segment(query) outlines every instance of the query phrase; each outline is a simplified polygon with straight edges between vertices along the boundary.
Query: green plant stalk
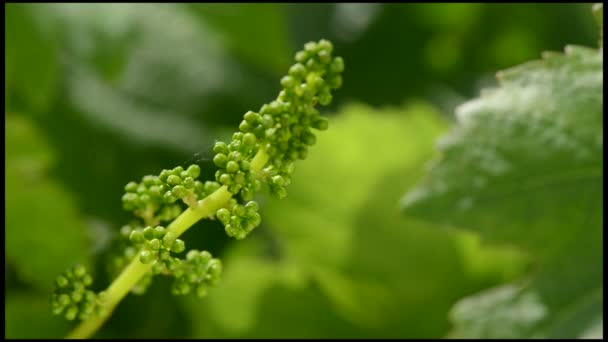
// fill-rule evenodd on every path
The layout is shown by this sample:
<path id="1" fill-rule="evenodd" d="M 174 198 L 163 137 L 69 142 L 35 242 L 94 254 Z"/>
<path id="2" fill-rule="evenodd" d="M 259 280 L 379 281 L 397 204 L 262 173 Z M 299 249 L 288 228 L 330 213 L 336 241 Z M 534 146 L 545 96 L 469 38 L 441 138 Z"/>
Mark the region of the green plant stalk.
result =
<path id="1" fill-rule="evenodd" d="M 82 339 L 91 337 L 110 316 L 116 306 L 148 271 L 152 268 L 153 264 L 142 264 L 137 256 L 131 262 L 111 284 L 104 292 L 102 306 L 102 313 L 95 315 L 91 315 L 88 319 L 81 322 L 70 334 L 65 337 L 68 339 Z M 227 205 L 232 196 L 225 185 L 198 202 L 196 207 L 189 207 L 184 212 L 168 225 L 168 232 L 172 232 L 177 238 L 202 218 L 207 217 L 213 214 L 219 209 Z M 251 167 L 254 172 L 259 172 L 267 162 L 269 157 L 263 148 L 260 148 L 251 163 Z"/>

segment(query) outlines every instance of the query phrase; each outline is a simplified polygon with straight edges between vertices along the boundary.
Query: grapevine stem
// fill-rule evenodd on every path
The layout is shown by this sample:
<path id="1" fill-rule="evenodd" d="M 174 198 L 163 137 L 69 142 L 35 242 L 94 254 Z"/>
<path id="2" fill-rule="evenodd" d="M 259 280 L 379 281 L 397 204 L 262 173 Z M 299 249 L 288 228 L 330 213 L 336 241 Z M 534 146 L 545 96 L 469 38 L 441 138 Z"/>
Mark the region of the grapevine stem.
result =
<path id="1" fill-rule="evenodd" d="M 104 295 L 100 297 L 102 308 L 101 313 L 92 315 L 86 320 L 82 321 L 70 334 L 65 337 L 68 339 L 82 339 L 91 337 L 102 325 L 110 316 L 116 306 L 151 268 L 153 264 L 142 264 L 137 256 L 131 262 L 112 283 L 105 291 Z M 198 202 L 196 206 L 188 208 L 167 226 L 168 232 L 174 233 L 176 237 L 180 236 L 195 223 L 201 219 L 211 215 L 221 208 L 227 205 L 232 195 L 225 185 Z M 259 172 L 270 158 L 263 148 L 260 148 L 251 163 L 251 168 L 253 172 Z"/>

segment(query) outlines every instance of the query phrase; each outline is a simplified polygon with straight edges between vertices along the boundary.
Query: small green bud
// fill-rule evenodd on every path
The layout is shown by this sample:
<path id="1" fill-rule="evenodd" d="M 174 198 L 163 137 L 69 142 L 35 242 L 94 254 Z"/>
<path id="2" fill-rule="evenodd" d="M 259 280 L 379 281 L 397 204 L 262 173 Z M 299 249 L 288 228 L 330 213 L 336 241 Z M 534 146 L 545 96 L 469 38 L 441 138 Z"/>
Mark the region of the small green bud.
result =
<path id="1" fill-rule="evenodd" d="M 193 189 L 194 187 L 194 182 L 195 182 L 193 178 L 191 177 L 186 177 L 183 182 L 185 188 L 189 189 Z"/>
<path id="2" fill-rule="evenodd" d="M 70 304 L 71 302 L 70 296 L 66 294 L 62 294 L 58 296 L 57 301 L 58 304 L 64 307 Z"/>
<path id="3" fill-rule="evenodd" d="M 242 159 L 242 154 L 240 152 L 236 151 L 232 151 L 229 156 L 230 159 L 234 161 L 238 161 Z"/>
<path id="4" fill-rule="evenodd" d="M 93 281 L 92 277 L 88 274 L 86 274 L 82 279 L 84 286 L 89 286 L 91 285 Z"/>
<path id="5" fill-rule="evenodd" d="M 290 68 L 288 73 L 292 76 L 297 79 L 302 79 L 306 75 L 307 71 L 306 67 L 302 64 L 301 63 L 297 63 Z"/>
<path id="6" fill-rule="evenodd" d="M 161 186 L 155 185 L 154 185 L 149 188 L 149 194 L 155 198 L 157 198 L 161 196 Z"/>
<path id="7" fill-rule="evenodd" d="M 151 251 L 147 250 L 144 250 L 140 252 L 140 262 L 144 264 L 147 264 L 153 261 L 154 257 L 154 255 Z"/>
<path id="8" fill-rule="evenodd" d="M 176 239 L 171 246 L 171 251 L 175 253 L 180 253 L 184 251 L 185 249 L 185 245 L 184 241 L 180 240 L 181 239 Z"/>
<path id="9" fill-rule="evenodd" d="M 172 245 L 175 239 L 176 238 L 174 233 L 170 232 L 168 232 L 164 235 L 163 240 L 163 245 L 168 248 Z"/>
<path id="10" fill-rule="evenodd" d="M 137 194 L 142 194 L 146 192 L 147 192 L 147 187 L 143 184 L 139 184 L 136 191 Z"/>
<path id="11" fill-rule="evenodd" d="M 170 203 L 174 203 L 177 199 L 177 197 L 173 195 L 174 194 L 170 191 L 168 191 L 164 194 L 163 198 L 166 202 Z"/>
<path id="12" fill-rule="evenodd" d="M 241 185 L 245 183 L 245 176 L 243 172 L 239 171 L 239 173 L 238 171 L 234 177 L 234 183 L 238 185 Z"/>
<path id="13" fill-rule="evenodd" d="M 160 249 L 161 245 L 161 244 L 160 240 L 155 238 L 155 239 L 150 240 L 148 244 L 151 250 L 157 251 Z"/>
<path id="14" fill-rule="evenodd" d="M 272 183 L 277 185 L 279 186 L 283 186 L 284 184 L 284 180 L 282 176 L 278 175 L 271 177 L 271 179 Z"/>
<path id="15" fill-rule="evenodd" d="M 285 88 L 290 88 L 294 86 L 296 82 L 292 76 L 284 76 L 281 80 L 281 85 Z"/>
<path id="16" fill-rule="evenodd" d="M 166 249 L 161 249 L 159 253 L 159 258 L 162 260 L 168 260 L 170 257 L 170 251 Z"/>
<path id="17" fill-rule="evenodd" d="M 86 268 L 82 265 L 78 265 L 74 267 L 73 272 L 74 276 L 77 278 L 81 278 L 85 276 L 86 274 Z"/>
<path id="18" fill-rule="evenodd" d="M 223 224 L 227 224 L 229 222 L 230 218 L 230 212 L 229 210 L 225 208 L 221 208 L 216 212 L 216 216 Z"/>
<path id="19" fill-rule="evenodd" d="M 300 63 L 304 63 L 309 57 L 309 54 L 305 51 L 298 51 L 295 56 L 295 60 Z"/>
<path id="20" fill-rule="evenodd" d="M 314 59 L 310 59 L 305 63 L 306 67 L 310 70 L 317 70 L 319 65 L 318 64 Z"/>
<path id="21" fill-rule="evenodd" d="M 202 264 L 207 264 L 212 258 L 212 254 L 207 251 L 201 251 L 199 254 L 200 259 Z"/>
<path id="22" fill-rule="evenodd" d="M 137 203 L 139 198 L 138 197 L 135 193 L 125 193 L 122 197 L 123 206 L 124 206 L 126 210 L 130 210 L 134 209 Z"/>
<path id="23" fill-rule="evenodd" d="M 234 173 L 238 171 L 239 169 L 238 163 L 234 161 L 229 161 L 226 166 L 226 171 L 230 173 Z"/>
<path id="24" fill-rule="evenodd" d="M 254 134 L 252 133 L 246 133 L 243 137 L 243 143 L 250 146 L 254 145 L 256 141 L 256 138 Z"/>
<path id="25" fill-rule="evenodd" d="M 187 193 L 187 189 L 182 185 L 176 185 L 172 190 L 173 195 L 179 198 L 183 198 Z"/>
<path id="26" fill-rule="evenodd" d="M 248 124 L 253 125 L 257 123 L 260 119 L 260 115 L 257 113 L 250 111 L 249 111 L 244 115 L 244 119 Z"/>
<path id="27" fill-rule="evenodd" d="M 228 191 L 233 194 L 235 194 L 239 192 L 241 186 L 237 184 L 232 184 L 228 185 Z"/>
<path id="28" fill-rule="evenodd" d="M 165 228 L 161 226 L 158 226 L 154 228 L 153 236 L 158 239 L 162 238 L 166 233 L 166 229 Z"/>
<path id="29" fill-rule="evenodd" d="M 244 120 L 239 124 L 239 129 L 243 132 L 250 132 L 251 130 L 251 125 Z"/>
<path id="30" fill-rule="evenodd" d="M 63 276 L 59 276 L 56 280 L 56 283 L 59 288 L 61 288 L 66 287 L 69 283 L 68 279 L 67 278 Z"/>
<path id="31" fill-rule="evenodd" d="M 309 42 L 304 44 L 304 50 L 310 53 L 312 53 L 316 52 L 318 48 L 317 43 L 313 42 Z"/>
<path id="32" fill-rule="evenodd" d="M 344 62 L 342 58 L 343 57 L 335 57 L 330 66 L 330 71 L 333 73 L 339 73 L 343 72 L 344 68 Z"/>
<path id="33" fill-rule="evenodd" d="M 150 186 L 154 185 L 156 181 L 156 177 L 155 177 L 151 175 L 147 175 L 143 177 L 142 182 L 144 185 L 149 187 Z"/>
<path id="34" fill-rule="evenodd" d="M 163 181 L 161 182 L 166 182 L 166 181 L 168 177 L 171 173 L 169 170 L 163 169 L 165 170 L 162 170 L 159 176 L 159 180 Z"/>
<path id="35" fill-rule="evenodd" d="M 234 237 L 238 240 L 244 240 L 242 239 L 246 238 L 247 234 L 245 231 L 241 230 L 238 230 L 234 235 Z"/>
<path id="36" fill-rule="evenodd" d="M 184 170 L 182 166 L 178 166 L 176 167 L 171 171 L 173 175 L 177 175 L 182 174 L 180 173 L 184 171 Z"/>
<path id="37" fill-rule="evenodd" d="M 330 41 L 325 39 L 321 39 L 318 43 L 318 48 L 327 52 L 330 53 L 333 51 L 333 45 Z"/>
<path id="38" fill-rule="evenodd" d="M 201 171 L 200 166 L 196 165 L 197 164 L 193 164 L 188 167 L 187 171 L 191 178 L 192 177 L 194 179 L 198 178 L 200 174 Z"/>
<path id="39" fill-rule="evenodd" d="M 242 160 L 239 164 L 239 169 L 243 171 L 247 171 L 250 170 L 250 163 L 246 160 Z"/>
<path id="40" fill-rule="evenodd" d="M 242 217 L 245 215 L 246 211 L 244 207 L 240 205 L 237 205 L 233 208 L 232 213 L 237 217 Z"/>
<path id="41" fill-rule="evenodd" d="M 139 200 L 143 205 L 144 203 L 144 205 L 149 203 L 150 201 L 150 196 L 147 194 L 142 194 L 141 196 L 140 194 Z"/>
<path id="42" fill-rule="evenodd" d="M 330 53 L 326 50 L 322 50 L 317 53 L 320 61 L 324 64 L 329 64 L 331 61 L 331 57 Z"/>
<path id="43" fill-rule="evenodd" d="M 201 193 L 205 192 L 204 188 L 204 184 L 200 181 L 197 180 L 194 182 L 194 186 L 195 192 L 200 193 Z"/>
<path id="44" fill-rule="evenodd" d="M 150 240 L 154 238 L 154 230 L 151 226 L 147 226 L 147 227 L 143 229 L 143 236 L 148 240 Z"/>
<path id="45" fill-rule="evenodd" d="M 132 181 L 125 185 L 125 191 L 128 192 L 132 193 L 136 192 L 138 186 L 139 185 L 135 182 Z"/>
<path id="46" fill-rule="evenodd" d="M 213 152 L 216 154 L 222 153 L 224 154 L 228 152 L 228 149 L 226 143 L 219 141 L 217 142 L 216 142 L 213 148 Z M 192 177 L 195 178 L 197 177 Z"/>
<path id="47" fill-rule="evenodd" d="M 76 317 L 78 313 L 78 309 L 77 306 L 73 305 L 75 306 L 70 306 L 66 312 L 65 317 L 69 320 L 74 320 Z"/>
<path id="48" fill-rule="evenodd" d="M 249 201 L 245 206 L 249 214 L 250 213 L 257 212 L 259 208 L 257 202 L 253 201 Z"/>
<path id="49" fill-rule="evenodd" d="M 253 190 L 256 192 L 260 191 L 262 187 L 262 185 L 261 181 L 260 181 L 256 179 L 256 180 L 253 181 Z"/>
<path id="50" fill-rule="evenodd" d="M 82 292 L 73 292 L 71 296 L 71 298 L 74 303 L 78 303 L 79 302 L 83 299 L 84 295 Z"/>
<path id="51" fill-rule="evenodd" d="M 220 185 L 216 182 L 210 181 L 206 181 L 204 185 L 204 191 L 209 194 L 215 191 L 220 188 Z"/>
<path id="52" fill-rule="evenodd" d="M 172 174 L 167 178 L 167 182 L 168 184 L 173 186 L 181 184 L 182 182 L 179 176 Z"/>
<path id="53" fill-rule="evenodd" d="M 217 153 L 213 159 L 214 164 L 219 167 L 224 167 L 228 161 L 228 159 L 226 155 L 222 153 L 219 153 L 218 155 Z"/>
<path id="54" fill-rule="evenodd" d="M 220 176 L 219 181 L 222 184 L 227 185 L 231 184 L 232 180 L 232 179 L 229 174 L 225 173 Z"/>
<path id="55" fill-rule="evenodd" d="M 199 255 L 197 250 L 191 250 L 187 253 L 186 258 L 188 260 L 193 260 L 199 256 L 197 255 Z"/>
<path id="56" fill-rule="evenodd" d="M 329 105 L 331 102 L 333 97 L 329 91 L 321 91 L 318 96 L 319 103 L 322 105 Z"/>
<path id="57" fill-rule="evenodd" d="M 253 227 L 257 227 L 261 222 L 261 218 L 260 214 L 256 212 L 256 213 L 253 214 L 250 219 L 250 222 Z"/>

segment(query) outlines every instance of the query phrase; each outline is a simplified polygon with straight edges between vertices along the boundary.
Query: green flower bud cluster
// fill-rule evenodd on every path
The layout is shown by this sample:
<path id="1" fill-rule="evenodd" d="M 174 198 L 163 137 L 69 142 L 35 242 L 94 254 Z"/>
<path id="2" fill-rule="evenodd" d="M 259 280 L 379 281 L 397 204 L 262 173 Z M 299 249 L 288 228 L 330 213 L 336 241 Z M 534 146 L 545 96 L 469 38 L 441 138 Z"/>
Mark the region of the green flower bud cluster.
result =
<path id="1" fill-rule="evenodd" d="M 161 226 L 153 227 L 149 226 L 143 229 L 139 228 L 132 231 L 129 238 L 132 243 L 142 245 L 139 254 L 139 259 L 141 263 L 148 264 L 157 261 L 161 262 L 154 265 L 153 271 L 156 275 L 164 270 L 163 266 L 170 270 L 178 263 L 177 259 L 171 256 L 170 252 L 179 253 L 185 251 L 185 243 L 181 240 L 176 238 L 173 233 L 167 231 L 167 229 Z"/>
<path id="2" fill-rule="evenodd" d="M 215 175 L 217 182 L 226 186 L 231 193 L 236 194 L 240 191 L 241 195 L 244 199 L 252 199 L 255 192 L 260 190 L 261 184 L 250 171 L 250 162 L 256 152 L 256 136 L 252 133 L 246 133 L 238 132 L 233 134 L 232 142 L 228 145 L 223 142 L 216 142 L 213 149 L 215 155 L 213 159 L 214 164 L 220 168 Z"/>
<path id="3" fill-rule="evenodd" d="M 319 111 L 315 108 L 316 104 L 329 105 L 332 99 L 331 90 L 341 87 L 344 62 L 341 57 L 332 57 L 333 48 L 332 43 L 324 39 L 317 42 L 306 43 L 304 49 L 295 55 L 296 63 L 289 70 L 288 75 L 281 79 L 282 90 L 276 100 L 262 106 L 259 112 L 248 111 L 239 126 L 240 132 L 234 134 L 231 143 L 217 142 L 213 150 L 215 154 L 213 161 L 220 168 L 216 173 L 216 179 L 221 185 L 226 185 L 231 193 L 236 194 L 240 192 L 243 200 L 250 200 L 261 187 L 260 180 L 268 182 L 272 193 L 281 198 L 287 196 L 285 187 L 289 184 L 294 161 L 306 158 L 309 147 L 315 144 L 317 138 L 311 129 L 324 130 L 328 127 L 328 120 L 321 117 Z M 271 176 L 261 178 L 250 175 L 249 163 L 261 147 L 270 157 L 269 163 L 271 168 L 265 171 Z"/>
<path id="4" fill-rule="evenodd" d="M 260 174 L 261 178 L 266 180 L 267 185 L 268 184 L 271 194 L 275 195 L 277 198 L 282 199 L 286 197 L 287 195 L 286 187 L 291 183 L 291 175 L 294 171 L 294 164 L 295 163 L 291 162 L 277 167 L 277 166 L 272 164 L 264 168 Z"/>
<path id="5" fill-rule="evenodd" d="M 85 267 L 81 265 L 77 265 L 66 271 L 56 279 L 54 291 L 51 298 L 51 306 L 53 314 L 58 315 L 64 313 L 65 318 L 69 320 L 73 320 L 78 317 L 80 319 L 85 319 L 95 312 L 102 309 L 98 304 L 98 295 L 92 291 L 86 289 L 92 284 L 92 278 L 87 272 Z"/>
<path id="6" fill-rule="evenodd" d="M 254 201 L 250 201 L 244 205 L 237 204 L 231 205 L 231 210 L 224 208 L 219 209 L 216 213 L 217 219 L 222 222 L 228 235 L 239 240 L 243 239 L 261 223 L 261 217 L 258 211 L 258 204 Z"/>
<path id="7" fill-rule="evenodd" d="M 170 170 L 162 170 L 159 176 L 147 175 L 143 177 L 141 183 L 133 182 L 129 182 L 125 187 L 126 193 L 122 196 L 123 208 L 129 211 L 133 211 L 136 215 L 149 220 L 155 216 L 157 220 L 169 221 L 178 216 L 181 212 L 181 207 L 173 204 L 178 200 L 181 200 L 189 206 L 195 206 L 198 199 L 216 185 L 212 184 L 204 184 L 200 181 L 196 180 L 200 174 L 200 167 L 195 164 L 189 166 L 186 170 L 180 166 Z M 155 212 L 160 209 L 157 215 Z"/>
<path id="8" fill-rule="evenodd" d="M 220 260 L 212 257 L 211 253 L 204 251 L 190 250 L 187 254 L 186 259 L 175 269 L 173 274 L 175 278 L 172 288 L 172 293 L 176 295 L 185 295 L 193 291 L 200 297 L 206 296 L 209 286 L 213 286 L 219 281 L 222 271 L 222 264 Z"/>

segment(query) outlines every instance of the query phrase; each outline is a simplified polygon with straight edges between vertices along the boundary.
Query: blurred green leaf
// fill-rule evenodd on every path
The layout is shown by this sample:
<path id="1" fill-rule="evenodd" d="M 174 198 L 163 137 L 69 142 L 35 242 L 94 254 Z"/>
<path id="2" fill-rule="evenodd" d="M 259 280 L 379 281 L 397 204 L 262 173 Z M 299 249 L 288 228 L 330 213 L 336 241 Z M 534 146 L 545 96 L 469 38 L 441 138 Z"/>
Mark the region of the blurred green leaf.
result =
<path id="1" fill-rule="evenodd" d="M 32 10 L 34 4 L 18 4 L 12 3 L 5 7 L 6 30 L 5 35 L 5 92 L 6 98 L 10 100 L 13 106 L 15 101 L 21 109 L 36 113 L 44 112 L 53 98 L 58 76 L 58 68 L 57 54 L 52 36 L 37 24 L 35 14 Z"/>
<path id="2" fill-rule="evenodd" d="M 488 241 L 520 246 L 531 253 L 537 260 L 537 269 L 528 286 L 503 297 L 500 292 L 469 299 L 455 307 L 453 314 L 457 332 L 461 337 L 532 337 L 575 338 L 601 314 L 603 302 L 602 253 L 602 225 L 603 103 L 603 51 L 568 45 L 565 54 L 547 53 L 542 61 L 536 61 L 499 73 L 500 88 L 483 91 L 481 97 L 461 106 L 457 112 L 459 124 L 441 143 L 441 156 L 422 183 L 404 198 L 405 212 L 428 221 L 445 225 L 475 229 Z M 524 328 L 519 325 L 519 317 L 508 330 L 502 316 L 514 310 L 531 310 L 539 315 Z M 497 305 L 482 305 L 486 300 L 496 301 L 502 309 L 495 311 Z M 475 319 L 469 319 L 467 312 L 473 312 Z M 495 318 L 483 320 L 484 315 Z"/>
<path id="3" fill-rule="evenodd" d="M 288 25 L 285 14 L 285 4 L 276 3 L 256 4 L 241 4 L 237 7 L 233 4 L 206 3 L 189 5 L 205 24 L 211 26 L 220 36 L 226 47 L 247 60 L 273 73 L 281 73 L 288 67 L 292 57 L 288 39 Z"/>
<path id="4" fill-rule="evenodd" d="M 79 216 L 77 208 L 69 194 L 56 182 L 49 178 L 48 169 L 52 161 L 52 152 L 38 130 L 25 117 L 15 114 L 7 114 L 5 118 L 6 130 L 6 172 L 5 176 L 6 192 L 6 257 L 8 262 L 15 263 L 20 278 L 40 289 L 49 290 L 53 285 L 54 279 L 68 267 L 78 262 L 86 262 L 88 246 L 86 232 Z"/>

